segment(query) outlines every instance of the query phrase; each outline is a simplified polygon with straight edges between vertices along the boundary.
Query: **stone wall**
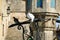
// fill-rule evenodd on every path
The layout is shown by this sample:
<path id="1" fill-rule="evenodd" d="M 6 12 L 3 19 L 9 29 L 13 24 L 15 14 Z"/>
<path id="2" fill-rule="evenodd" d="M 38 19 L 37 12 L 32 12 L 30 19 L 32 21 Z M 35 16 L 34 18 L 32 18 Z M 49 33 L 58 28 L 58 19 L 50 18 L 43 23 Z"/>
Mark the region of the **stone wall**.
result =
<path id="1" fill-rule="evenodd" d="M 23 35 L 22 37 L 23 33 L 23 31 L 22 27 L 20 31 L 19 29 L 18 31 L 17 26 L 13 26 L 15 27 L 9 28 L 7 30 L 7 34 L 5 38 L 5 40 L 23 40 Z M 24 17 L 26 17 L 25 13 L 11 13 L 10 16 L 10 21 L 8 23 L 9 25 L 8 26 L 15 23 L 13 17 L 15 17 L 21 22 L 28 20 Z M 27 30 L 29 30 L 29 25 L 27 28 L 27 25 L 26 25 L 22 25 L 25 27 L 26 26 Z M 28 31 L 28 32 L 29 32 L 30 31 Z"/>
<path id="2" fill-rule="evenodd" d="M 13 24 L 15 22 L 13 21 L 14 20 L 13 17 L 16 17 L 17 19 L 22 22 L 22 21 L 28 20 L 25 18 L 26 17 L 25 12 L 26 12 L 26 7 L 25 6 L 26 6 L 25 1 L 22 0 L 10 0 L 11 3 L 10 7 L 11 7 L 11 13 L 9 14 L 9 16 L 7 15 L 7 10 L 6 9 L 7 9 L 7 3 L 6 3 L 6 0 L 0 0 L 0 15 L 2 12 L 3 16 L 1 14 L 0 19 L 2 23 L 0 23 L 1 26 L 0 27 L 1 30 L 0 31 L 1 33 L 0 33 L 0 40 L 23 40 L 23 38 L 22 38 L 22 29 L 20 30 L 17 29 L 17 26 L 15 26 L 11 28 L 8 28 L 9 25 Z M 42 11 L 42 9 L 40 8 L 37 10 L 37 8 L 35 4 L 36 3 L 36 0 L 32 0 L 32 12 L 35 12 L 36 11 L 36 12 L 42 11 L 42 12 L 46 10 L 44 10 Z M 60 3 L 59 2 L 60 2 L 60 0 L 57 1 L 57 0 L 56 1 L 57 4 L 56 4 L 56 8 L 58 12 L 60 11 Z M 51 34 L 51 36 L 47 36 L 49 34 L 49 31 L 44 31 L 44 33 L 42 34 L 43 35 L 42 37 L 44 38 L 44 35 L 43 34 L 45 33 L 45 36 L 47 36 L 46 39 L 47 40 L 48 37 L 51 37 L 53 34 L 50 33 Z M 26 26 L 26 29 L 28 30 L 28 33 L 31 32 L 29 31 L 29 23 L 28 26 L 27 25 L 23 25 Z M 48 4 L 44 5 L 45 7 L 44 8 L 46 9 L 46 6 Z M 47 2 L 45 0 L 43 1 L 45 3 Z M 46 23 L 46 26 L 48 23 Z M 35 33 L 35 30 L 33 31 Z M 47 1 L 48 2 L 49 0 Z M 41 10 L 40 9 L 41 9 Z M 39 25 L 40 25 L 40 24 Z M 49 24 L 50 25 L 50 24 Z M 50 31 L 51 32 L 51 31 Z M 52 32 L 53 33 L 53 32 Z M 43 40 L 43 39 L 42 40 Z M 52 40 L 52 39 L 51 40 Z"/>

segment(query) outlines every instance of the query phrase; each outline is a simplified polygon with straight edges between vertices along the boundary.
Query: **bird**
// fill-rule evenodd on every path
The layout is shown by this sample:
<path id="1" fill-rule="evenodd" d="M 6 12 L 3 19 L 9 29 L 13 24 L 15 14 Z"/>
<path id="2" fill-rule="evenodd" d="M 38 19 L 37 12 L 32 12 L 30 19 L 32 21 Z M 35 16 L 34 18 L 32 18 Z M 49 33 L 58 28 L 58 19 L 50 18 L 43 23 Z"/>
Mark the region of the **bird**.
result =
<path id="1" fill-rule="evenodd" d="M 9 24 L 9 28 L 13 27 L 17 25 L 18 25 L 17 29 L 18 28 L 21 26 L 22 28 L 22 24 L 29 24 L 31 22 L 27 20 L 28 21 L 20 22 L 17 18 L 13 17 L 15 23 L 10 25 Z"/>
<path id="2" fill-rule="evenodd" d="M 10 25 L 9 28 L 14 26 L 18 25 L 18 29 L 20 25 L 21 26 L 22 26 L 17 18 L 13 17 L 15 24 Z"/>
<path id="3" fill-rule="evenodd" d="M 19 20 L 17 18 L 13 17 L 15 23 L 19 23 Z"/>
<path id="4" fill-rule="evenodd" d="M 32 13 L 28 12 L 26 15 L 28 19 L 32 22 L 34 21 L 35 17 Z"/>

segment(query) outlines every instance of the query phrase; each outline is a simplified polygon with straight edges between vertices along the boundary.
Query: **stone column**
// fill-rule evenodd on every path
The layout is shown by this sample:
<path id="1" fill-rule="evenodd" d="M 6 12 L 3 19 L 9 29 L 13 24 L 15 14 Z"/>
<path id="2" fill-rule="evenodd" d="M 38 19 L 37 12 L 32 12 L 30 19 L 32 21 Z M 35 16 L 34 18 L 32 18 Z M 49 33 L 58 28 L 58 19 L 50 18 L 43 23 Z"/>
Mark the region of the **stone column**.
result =
<path id="1" fill-rule="evenodd" d="M 46 20 L 42 21 L 41 22 L 38 22 L 40 28 L 40 38 L 41 38 L 41 40 L 53 40 L 53 30 L 55 29 L 55 25 L 56 25 L 56 20 L 58 16 L 58 13 L 44 12 L 38 14 L 38 13 L 34 15 L 38 18 L 38 17 L 41 17 L 42 19 L 46 19 Z M 47 19 L 49 19 L 50 18 L 50 20 L 47 21 Z M 37 16 L 38 15 L 38 16 Z"/>

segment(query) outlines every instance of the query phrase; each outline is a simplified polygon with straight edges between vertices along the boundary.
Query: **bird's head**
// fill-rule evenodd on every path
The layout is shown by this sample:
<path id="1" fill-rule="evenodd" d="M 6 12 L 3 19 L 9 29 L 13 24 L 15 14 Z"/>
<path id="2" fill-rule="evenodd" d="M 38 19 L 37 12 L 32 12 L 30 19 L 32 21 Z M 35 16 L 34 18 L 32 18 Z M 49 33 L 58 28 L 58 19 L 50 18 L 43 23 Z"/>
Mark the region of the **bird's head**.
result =
<path id="1" fill-rule="evenodd" d="M 14 17 L 13 17 L 14 19 L 16 18 Z"/>

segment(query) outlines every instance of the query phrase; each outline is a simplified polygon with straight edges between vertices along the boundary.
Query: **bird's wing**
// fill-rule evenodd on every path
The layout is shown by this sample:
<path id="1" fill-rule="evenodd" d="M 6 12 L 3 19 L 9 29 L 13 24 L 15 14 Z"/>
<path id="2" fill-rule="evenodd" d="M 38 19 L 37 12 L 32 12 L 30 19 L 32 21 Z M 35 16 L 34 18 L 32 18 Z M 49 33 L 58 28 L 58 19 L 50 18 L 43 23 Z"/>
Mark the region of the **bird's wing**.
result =
<path id="1" fill-rule="evenodd" d="M 34 15 L 33 14 L 29 14 L 31 18 L 34 18 Z"/>
<path id="2" fill-rule="evenodd" d="M 27 17 L 29 19 L 31 19 L 30 14 L 28 12 Z"/>
<path id="3" fill-rule="evenodd" d="M 29 20 L 30 18 L 32 23 L 33 22 L 35 17 L 33 14 L 29 13 L 28 16 L 29 14 Z"/>

